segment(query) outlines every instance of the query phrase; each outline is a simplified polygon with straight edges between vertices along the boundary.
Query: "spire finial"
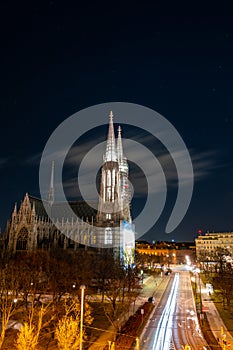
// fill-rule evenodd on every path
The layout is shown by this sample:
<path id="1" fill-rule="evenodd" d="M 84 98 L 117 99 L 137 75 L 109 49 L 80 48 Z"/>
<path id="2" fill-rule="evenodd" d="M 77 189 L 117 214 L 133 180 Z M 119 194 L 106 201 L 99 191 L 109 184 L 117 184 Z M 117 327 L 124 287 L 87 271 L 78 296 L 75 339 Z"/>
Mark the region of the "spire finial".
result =
<path id="1" fill-rule="evenodd" d="M 51 206 L 54 202 L 54 161 L 52 161 L 51 172 L 50 186 L 48 196 L 48 201 Z"/>
<path id="2" fill-rule="evenodd" d="M 32 209 L 31 214 L 32 217 L 35 217 L 35 201 L 33 201 Z"/>
<path id="3" fill-rule="evenodd" d="M 12 215 L 14 218 L 17 214 L 17 203 L 15 203 L 14 209 Z"/>
<path id="4" fill-rule="evenodd" d="M 113 122 L 113 113 L 111 110 L 109 116 L 110 117 L 109 124 L 108 136 L 107 141 L 105 157 L 105 161 L 116 161 L 117 159 L 116 153 L 115 138 Z"/>
<path id="5" fill-rule="evenodd" d="M 122 144 L 121 131 L 121 127 L 119 124 L 118 128 L 118 132 L 117 147 L 117 154 L 118 160 L 120 163 L 123 159 L 123 148 Z"/>
<path id="6" fill-rule="evenodd" d="M 23 202 L 24 205 L 28 205 L 29 201 L 29 197 L 27 192 L 26 192 Z"/>

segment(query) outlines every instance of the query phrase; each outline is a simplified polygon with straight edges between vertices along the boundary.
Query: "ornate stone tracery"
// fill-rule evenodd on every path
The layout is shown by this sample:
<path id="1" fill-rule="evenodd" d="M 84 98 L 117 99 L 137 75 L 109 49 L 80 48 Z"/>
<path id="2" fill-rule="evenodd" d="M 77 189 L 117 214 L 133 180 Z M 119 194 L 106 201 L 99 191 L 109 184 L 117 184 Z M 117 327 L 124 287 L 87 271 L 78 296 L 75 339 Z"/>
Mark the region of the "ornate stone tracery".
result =
<path id="1" fill-rule="evenodd" d="M 128 166 L 127 161 L 123 154 L 123 149 L 121 135 L 121 127 L 118 128 L 118 138 L 116 143 L 115 139 L 113 117 L 113 113 L 110 112 L 109 128 L 100 182 L 100 197 L 97 211 L 84 202 L 71 202 L 69 203 L 74 213 L 74 217 L 67 217 L 65 212 L 61 220 L 59 214 L 63 209 L 62 204 L 54 200 L 55 195 L 54 190 L 54 173 L 55 165 L 52 161 L 51 178 L 47 201 L 43 201 L 26 193 L 18 211 L 16 204 L 12 214 L 11 220 L 9 220 L 5 234 L 5 245 L 7 250 L 14 253 L 19 250 L 27 250 L 42 249 L 49 250 L 53 248 L 60 247 L 66 250 L 70 248 L 75 250 L 79 247 L 80 243 L 85 246 L 103 246 L 120 244 L 120 226 L 122 221 L 132 222 L 130 211 L 130 198 L 128 178 Z M 51 215 L 49 218 L 44 206 L 45 202 L 47 203 Z"/>

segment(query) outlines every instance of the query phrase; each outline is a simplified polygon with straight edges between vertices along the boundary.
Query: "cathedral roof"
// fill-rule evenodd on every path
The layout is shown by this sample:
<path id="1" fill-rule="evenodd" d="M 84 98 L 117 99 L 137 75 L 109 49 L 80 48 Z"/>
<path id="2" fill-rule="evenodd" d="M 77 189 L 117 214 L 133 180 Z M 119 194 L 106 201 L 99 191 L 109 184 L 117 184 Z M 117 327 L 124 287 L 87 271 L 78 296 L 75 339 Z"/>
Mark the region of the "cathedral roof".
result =
<path id="1" fill-rule="evenodd" d="M 36 215 L 44 219 L 48 219 L 48 215 L 45 209 L 46 203 L 51 213 L 51 217 L 56 220 L 58 218 L 64 218 L 64 220 L 71 220 L 70 213 L 71 212 L 67 210 L 67 206 L 62 202 L 55 202 L 50 206 L 47 201 L 43 201 L 39 198 L 29 195 L 29 199 L 32 205 L 34 203 Z M 93 201 L 89 204 L 93 205 L 93 208 L 84 201 L 68 201 L 69 205 L 74 213 L 73 217 L 75 221 L 77 215 L 81 219 L 86 220 L 87 218 L 90 222 L 96 218 L 97 210 L 97 203 Z"/>

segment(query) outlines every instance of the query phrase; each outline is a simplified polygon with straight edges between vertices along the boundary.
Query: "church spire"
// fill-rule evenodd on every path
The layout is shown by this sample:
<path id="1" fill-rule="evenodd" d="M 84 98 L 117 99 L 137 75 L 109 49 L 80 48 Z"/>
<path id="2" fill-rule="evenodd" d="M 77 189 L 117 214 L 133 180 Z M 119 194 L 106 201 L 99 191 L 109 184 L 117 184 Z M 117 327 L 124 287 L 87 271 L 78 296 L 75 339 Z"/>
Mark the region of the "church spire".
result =
<path id="1" fill-rule="evenodd" d="M 16 219 L 17 215 L 17 205 L 15 202 L 14 210 L 12 214 L 12 221 L 14 221 Z"/>
<path id="2" fill-rule="evenodd" d="M 52 161 L 51 173 L 50 186 L 48 194 L 48 201 L 51 206 L 54 202 L 54 161 Z"/>
<path id="3" fill-rule="evenodd" d="M 118 133 L 117 146 L 117 155 L 119 163 L 121 163 L 123 159 L 123 148 L 122 143 L 121 132 L 121 128 L 119 125 L 118 129 Z"/>
<path id="4" fill-rule="evenodd" d="M 105 158 L 105 162 L 112 161 L 117 161 L 116 149 L 115 142 L 115 138 L 113 122 L 113 113 L 111 110 L 110 113 L 109 118 L 110 116 L 109 122 L 109 126 L 107 142 L 106 149 Z"/>
<path id="5" fill-rule="evenodd" d="M 17 203 L 15 203 L 13 214 L 15 217 L 17 214 Z"/>

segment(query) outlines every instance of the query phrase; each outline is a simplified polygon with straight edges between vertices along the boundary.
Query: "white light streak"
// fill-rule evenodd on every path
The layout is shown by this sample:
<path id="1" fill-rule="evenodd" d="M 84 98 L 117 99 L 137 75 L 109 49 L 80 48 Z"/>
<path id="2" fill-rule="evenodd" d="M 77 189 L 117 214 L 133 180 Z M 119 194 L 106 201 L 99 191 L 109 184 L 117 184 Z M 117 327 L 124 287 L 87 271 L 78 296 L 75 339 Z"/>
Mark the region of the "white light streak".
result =
<path id="1" fill-rule="evenodd" d="M 152 346 L 151 350 L 169 350 L 170 348 L 172 333 L 172 329 L 173 317 L 175 310 L 177 295 L 179 283 L 179 274 L 177 273 L 176 272 L 175 276 L 170 294 L 169 295 L 168 299 L 157 326 L 156 332 L 154 336 L 153 346 Z"/>

